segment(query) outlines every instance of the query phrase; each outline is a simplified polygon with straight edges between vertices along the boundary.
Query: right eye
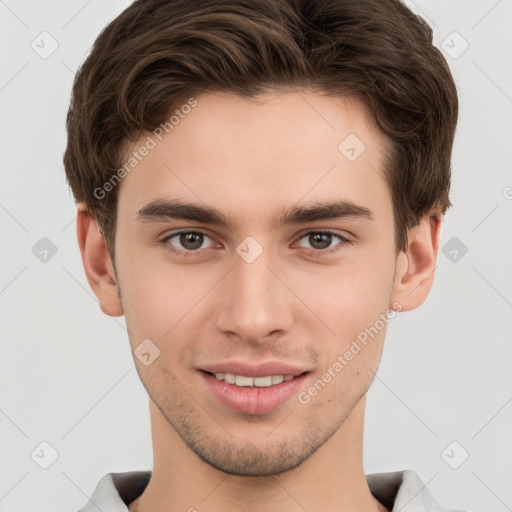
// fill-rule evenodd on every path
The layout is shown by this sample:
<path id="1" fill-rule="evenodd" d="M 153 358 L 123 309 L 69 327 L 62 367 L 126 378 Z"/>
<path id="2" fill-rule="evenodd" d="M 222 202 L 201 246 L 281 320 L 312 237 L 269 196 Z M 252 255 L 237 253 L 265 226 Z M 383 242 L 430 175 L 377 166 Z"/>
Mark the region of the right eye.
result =
<path id="1" fill-rule="evenodd" d="M 206 233 L 195 230 L 187 231 L 183 230 L 171 234 L 162 239 L 161 242 L 165 249 L 173 253 L 185 256 L 194 256 L 199 253 L 202 245 L 203 245 L 205 238 L 211 239 Z"/>

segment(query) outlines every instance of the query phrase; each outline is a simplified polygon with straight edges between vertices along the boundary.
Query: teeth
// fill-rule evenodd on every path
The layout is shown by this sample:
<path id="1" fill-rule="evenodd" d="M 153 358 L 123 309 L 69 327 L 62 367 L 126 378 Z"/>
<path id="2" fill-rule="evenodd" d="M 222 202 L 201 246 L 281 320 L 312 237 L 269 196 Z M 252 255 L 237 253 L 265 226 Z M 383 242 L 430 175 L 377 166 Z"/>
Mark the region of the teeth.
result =
<path id="1" fill-rule="evenodd" d="M 259 377 L 253 378 L 254 384 L 254 386 L 259 387 L 267 387 L 271 386 L 274 382 L 273 381 L 273 377 L 271 376 L 265 376 L 263 377 Z"/>
<path id="2" fill-rule="evenodd" d="M 238 375 L 227 373 L 216 373 L 215 376 L 218 380 L 223 380 L 228 383 L 241 387 L 267 387 L 281 383 L 293 379 L 294 375 L 275 375 L 259 377 L 253 377 Z"/>
<path id="3" fill-rule="evenodd" d="M 243 387 L 248 386 L 253 386 L 254 384 L 254 378 L 250 377 L 243 376 L 237 375 L 235 378 L 235 385 Z"/>
<path id="4" fill-rule="evenodd" d="M 276 376 L 272 376 L 272 384 L 278 384 L 284 381 L 284 376 L 282 375 L 274 375 Z"/>
<path id="5" fill-rule="evenodd" d="M 224 376 L 224 380 L 228 383 L 231 384 L 235 384 L 236 379 L 235 375 L 226 373 Z"/>

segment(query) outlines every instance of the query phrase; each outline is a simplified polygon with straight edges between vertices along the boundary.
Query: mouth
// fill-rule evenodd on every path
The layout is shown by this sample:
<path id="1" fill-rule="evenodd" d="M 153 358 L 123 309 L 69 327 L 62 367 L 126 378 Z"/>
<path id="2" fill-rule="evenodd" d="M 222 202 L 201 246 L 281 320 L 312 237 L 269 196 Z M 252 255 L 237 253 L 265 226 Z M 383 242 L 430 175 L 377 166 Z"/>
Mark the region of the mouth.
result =
<path id="1" fill-rule="evenodd" d="M 304 372 L 298 375 L 289 374 L 285 375 L 282 374 L 278 375 L 270 375 L 257 377 L 253 377 L 244 375 L 237 375 L 230 373 L 217 372 L 217 373 L 201 370 L 220 381 L 240 387 L 259 387 L 259 388 L 275 386 L 280 384 L 283 382 L 287 382 L 309 372 Z"/>
<path id="2" fill-rule="evenodd" d="M 297 374 L 279 374 L 261 375 L 256 377 L 220 372 L 213 372 L 205 370 L 198 371 L 211 395 L 215 398 L 217 402 L 230 409 L 237 412 L 255 415 L 272 412 L 290 400 L 292 396 L 298 393 L 311 372 L 307 371 Z"/>

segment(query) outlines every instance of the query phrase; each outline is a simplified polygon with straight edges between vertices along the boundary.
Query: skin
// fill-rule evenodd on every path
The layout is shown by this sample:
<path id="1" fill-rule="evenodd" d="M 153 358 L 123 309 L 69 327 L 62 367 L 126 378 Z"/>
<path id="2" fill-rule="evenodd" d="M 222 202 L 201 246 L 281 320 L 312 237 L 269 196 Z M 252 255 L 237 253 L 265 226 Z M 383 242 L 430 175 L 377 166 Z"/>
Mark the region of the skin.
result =
<path id="1" fill-rule="evenodd" d="M 118 193 L 115 271 L 102 234 L 84 205 L 78 205 L 77 233 L 86 275 L 105 315 L 125 315 L 132 351 L 147 337 L 160 349 L 160 355 L 148 367 L 135 358 L 136 368 L 149 396 L 154 462 L 152 477 L 143 495 L 129 506 L 131 511 L 207 510 L 211 512 L 240 509 L 252 512 L 274 510 L 300 511 L 387 510 L 370 494 L 363 467 L 363 436 L 366 395 L 380 361 L 386 331 L 385 327 L 306 405 L 294 397 L 268 414 L 243 414 L 226 408 L 211 394 L 198 370 L 201 365 L 236 359 L 253 362 L 277 360 L 312 369 L 302 390 L 307 389 L 326 372 L 357 336 L 389 309 L 410 310 L 424 303 L 433 283 L 441 225 L 441 213 L 434 212 L 409 231 L 407 251 L 395 253 L 392 197 L 383 176 L 383 156 L 389 141 L 375 127 L 369 110 L 356 96 L 327 97 L 313 91 L 273 91 L 260 96 L 257 101 L 223 93 L 197 96 L 198 105 L 120 182 Z M 137 221 L 137 211 L 154 199 L 175 199 L 214 207 L 236 221 L 232 228 L 181 220 Z M 344 199 L 369 208 L 374 219 L 342 218 L 271 227 L 275 212 L 319 201 Z M 182 254 L 173 254 L 159 241 L 181 229 L 200 230 L 207 234 L 195 257 L 183 256 L 192 245 L 180 244 L 180 236 L 166 241 Z M 367 148 L 355 161 L 349 161 L 337 148 L 346 135 L 355 133 Z M 264 250 L 256 260 L 248 264 L 235 250 L 248 235 L 254 238 Z M 307 234 L 327 228 L 353 241 L 346 245 L 335 236 L 322 246 Z M 146 139 L 146 133 L 131 149 L 136 150 Z M 338 249 L 326 255 L 325 246 Z"/>

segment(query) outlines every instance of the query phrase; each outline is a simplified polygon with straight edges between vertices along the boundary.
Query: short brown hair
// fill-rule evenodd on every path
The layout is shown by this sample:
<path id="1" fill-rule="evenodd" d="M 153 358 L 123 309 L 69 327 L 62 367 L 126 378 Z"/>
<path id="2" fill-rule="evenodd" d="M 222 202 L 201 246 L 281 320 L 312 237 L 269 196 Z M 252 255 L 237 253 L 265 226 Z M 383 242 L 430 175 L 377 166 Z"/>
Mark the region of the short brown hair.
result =
<path id="1" fill-rule="evenodd" d="M 429 25 L 398 0 L 136 0 L 103 30 L 75 77 L 67 120 L 68 139 L 64 159 L 66 175 L 76 201 L 85 203 L 96 218 L 113 259 L 117 205 L 117 187 L 100 199 L 95 191 L 104 186 L 122 165 L 124 149 L 146 131 L 151 131 L 166 121 L 170 113 L 190 96 L 211 91 L 225 91 L 248 97 L 277 88 L 311 87 L 332 95 L 356 94 L 366 99 L 378 128 L 391 140 L 386 156 L 385 176 L 391 191 L 394 209 L 396 252 L 407 248 L 407 231 L 424 215 L 438 208 L 443 214 L 450 206 L 451 153 L 458 115 L 457 89 L 445 59 L 432 42 L 433 32 Z"/>

